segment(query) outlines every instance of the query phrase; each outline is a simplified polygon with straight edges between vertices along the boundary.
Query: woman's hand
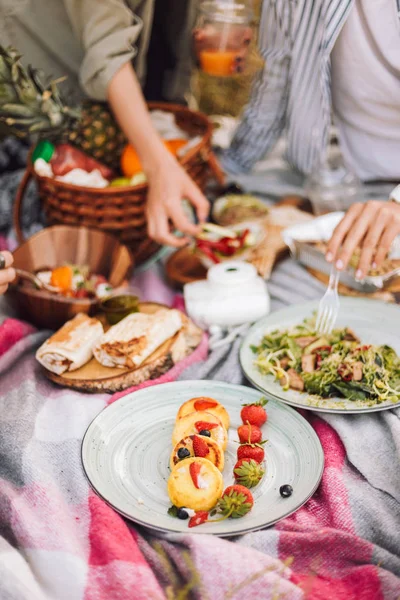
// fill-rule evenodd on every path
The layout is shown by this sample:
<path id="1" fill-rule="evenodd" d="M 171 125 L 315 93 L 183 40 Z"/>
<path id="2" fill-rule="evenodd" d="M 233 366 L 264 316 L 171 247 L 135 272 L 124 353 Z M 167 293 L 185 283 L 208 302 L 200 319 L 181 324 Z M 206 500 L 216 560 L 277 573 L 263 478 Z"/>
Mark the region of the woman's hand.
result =
<path id="1" fill-rule="evenodd" d="M 170 232 L 170 224 L 179 231 L 192 237 L 199 233 L 199 227 L 190 222 L 183 209 L 182 200 L 187 199 L 195 209 L 199 221 L 204 222 L 208 216 L 209 208 L 209 203 L 196 185 L 190 178 L 174 157 L 167 152 L 160 162 L 157 168 L 150 169 L 147 173 L 149 184 L 149 191 L 147 200 L 146 213 L 148 224 L 148 232 L 150 237 L 159 243 L 177 247 L 185 245 L 188 241 L 187 237 L 179 238 Z"/>
<path id="2" fill-rule="evenodd" d="M 0 295 L 4 294 L 7 290 L 9 282 L 10 283 L 14 280 L 16 276 L 15 271 L 11 266 L 13 263 L 13 258 L 11 253 L 5 251 L 0 253 Z"/>
<path id="3" fill-rule="evenodd" d="M 187 243 L 187 239 L 174 236 L 170 231 L 170 223 L 177 229 L 188 235 L 195 235 L 199 232 L 199 228 L 190 223 L 184 212 L 182 205 L 182 200 L 186 199 L 195 207 L 199 221 L 204 221 L 208 215 L 209 203 L 175 158 L 166 148 L 153 125 L 138 82 L 131 64 L 127 63 L 116 73 L 109 84 L 108 93 L 109 102 L 122 129 L 139 154 L 142 166 L 148 180 L 149 188 L 146 210 L 149 235 L 159 243 L 175 246 L 181 246 Z"/>
<path id="4" fill-rule="evenodd" d="M 364 204 L 360 203 L 354 204 L 348 211 L 336 228 L 329 243 L 326 255 L 326 261 L 335 262 L 337 270 L 342 270 L 346 268 L 355 250 L 361 247 L 361 253 L 356 274 L 356 279 L 361 280 L 367 275 L 371 268 L 376 268 L 381 265 L 390 250 L 392 242 L 400 233 L 400 204 L 393 202 L 370 201 Z"/>

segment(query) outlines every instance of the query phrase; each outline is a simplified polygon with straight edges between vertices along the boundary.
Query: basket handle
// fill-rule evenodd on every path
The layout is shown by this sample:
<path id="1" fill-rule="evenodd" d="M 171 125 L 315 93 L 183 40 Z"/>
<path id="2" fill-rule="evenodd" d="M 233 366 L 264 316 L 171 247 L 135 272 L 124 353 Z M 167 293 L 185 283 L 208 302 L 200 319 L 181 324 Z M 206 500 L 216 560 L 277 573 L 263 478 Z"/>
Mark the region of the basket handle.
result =
<path id="1" fill-rule="evenodd" d="M 226 180 L 226 176 L 220 165 L 218 160 L 212 150 L 203 151 L 203 159 L 208 163 L 209 167 L 213 174 L 217 182 L 221 187 L 225 185 Z"/>
<path id="2" fill-rule="evenodd" d="M 25 172 L 21 181 L 18 188 L 15 199 L 13 213 L 13 222 L 16 235 L 19 244 L 22 244 L 24 240 L 24 237 L 21 226 L 21 217 L 22 207 L 23 201 L 27 187 L 32 177 L 32 171 L 28 168 Z"/>

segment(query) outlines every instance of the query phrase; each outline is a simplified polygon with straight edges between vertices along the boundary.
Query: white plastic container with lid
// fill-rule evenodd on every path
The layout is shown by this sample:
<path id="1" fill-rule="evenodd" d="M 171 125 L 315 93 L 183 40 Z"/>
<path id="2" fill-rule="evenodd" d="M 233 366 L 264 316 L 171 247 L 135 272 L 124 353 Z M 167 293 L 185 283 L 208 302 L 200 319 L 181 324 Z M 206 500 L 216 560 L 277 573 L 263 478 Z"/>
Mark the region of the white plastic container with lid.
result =
<path id="1" fill-rule="evenodd" d="M 256 269 L 249 263 L 237 261 L 227 261 L 210 268 L 206 280 L 191 283 L 184 285 L 184 296 L 186 309 L 190 318 L 203 328 L 209 328 L 214 325 L 224 328 L 234 327 L 247 323 L 251 323 L 268 314 L 270 309 L 270 299 L 265 281 L 257 275 Z"/>

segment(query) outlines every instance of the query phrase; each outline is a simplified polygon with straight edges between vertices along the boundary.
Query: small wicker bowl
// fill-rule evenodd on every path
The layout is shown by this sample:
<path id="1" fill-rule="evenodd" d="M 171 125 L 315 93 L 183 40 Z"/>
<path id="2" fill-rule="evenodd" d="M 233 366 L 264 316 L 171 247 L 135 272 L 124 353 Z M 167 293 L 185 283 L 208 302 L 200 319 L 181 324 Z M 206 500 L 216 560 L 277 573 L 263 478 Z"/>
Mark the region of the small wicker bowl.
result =
<path id="1" fill-rule="evenodd" d="M 119 287 L 129 276 L 133 267 L 133 258 L 128 248 L 111 235 L 101 231 L 78 227 L 60 225 L 44 229 L 27 240 L 14 253 L 14 266 L 33 273 L 46 268 L 52 269 L 65 263 L 88 266 L 91 272 L 105 276 L 113 287 Z M 6 296 L 11 308 L 17 311 L 19 317 L 41 328 L 56 329 L 80 312 L 92 315 L 99 311 L 99 301 L 95 299 L 82 299 L 68 298 L 37 289 L 20 281 L 16 281 L 9 289 Z"/>

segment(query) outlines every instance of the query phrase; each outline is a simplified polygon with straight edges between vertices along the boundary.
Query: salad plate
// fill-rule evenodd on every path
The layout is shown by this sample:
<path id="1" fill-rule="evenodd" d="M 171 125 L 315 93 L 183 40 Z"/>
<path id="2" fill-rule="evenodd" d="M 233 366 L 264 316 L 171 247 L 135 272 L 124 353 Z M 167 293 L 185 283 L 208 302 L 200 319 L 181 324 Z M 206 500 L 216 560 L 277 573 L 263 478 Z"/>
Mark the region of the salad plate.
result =
<path id="1" fill-rule="evenodd" d="M 354 382 L 350 382 L 350 388 L 362 390 L 360 394 L 354 393 L 352 399 L 336 396 L 324 398 L 318 395 L 283 387 L 278 379 L 256 364 L 257 356 L 256 348 L 260 346 L 264 338 L 273 332 L 286 330 L 300 325 L 306 320 L 311 318 L 318 310 L 318 302 L 310 302 L 305 304 L 293 306 L 271 314 L 253 325 L 242 344 L 240 355 L 242 368 L 248 380 L 265 394 L 267 398 L 277 400 L 295 407 L 323 412 L 357 414 L 392 409 L 400 406 L 400 400 L 393 394 L 386 400 L 383 394 L 379 401 L 369 398 L 361 399 L 364 381 L 355 381 L 359 378 L 354 375 Z M 398 324 L 400 320 L 400 310 L 397 306 L 362 298 L 346 298 L 340 297 L 340 309 L 335 329 L 350 328 L 360 340 L 360 344 L 353 344 L 366 352 L 371 346 L 389 346 L 400 357 L 400 338 Z M 396 380 L 398 371 L 391 373 L 383 364 L 381 369 L 382 377 L 386 377 L 391 381 Z M 340 382 L 339 388 L 348 381 L 346 373 Z M 358 356 L 358 369 L 364 358 L 361 352 Z M 313 376 L 317 384 L 319 375 L 317 368 Z M 386 349 L 381 349 L 380 353 L 387 353 Z M 365 355 L 365 361 L 370 359 Z M 380 361 L 379 357 L 375 360 Z"/>
<path id="2" fill-rule="evenodd" d="M 200 528 L 188 529 L 188 523 L 172 517 L 166 512 L 171 505 L 167 492 L 167 482 L 170 474 L 169 463 L 172 444 L 171 438 L 178 409 L 187 400 L 201 396 L 213 397 L 225 406 L 231 420 L 223 474 L 224 486 L 231 486 L 238 445 L 236 428 L 241 425 L 240 412 L 242 403 L 258 402 L 261 396 L 259 392 L 251 388 L 214 381 L 183 381 L 153 386 L 127 395 L 103 410 L 89 426 L 82 444 L 82 461 L 85 472 L 94 490 L 112 507 L 125 517 L 152 529 L 164 532 L 188 532 L 231 536 L 267 527 L 298 510 L 314 494 L 322 477 L 324 462 L 323 450 L 315 431 L 302 416 L 289 407 L 272 400 L 266 406 L 268 420 L 263 429 L 268 440 L 265 445 L 266 473 L 258 486 L 253 488 L 254 506 L 250 513 L 241 518 L 203 524 Z M 288 483 L 293 487 L 292 496 L 280 497 L 279 488 Z"/>

